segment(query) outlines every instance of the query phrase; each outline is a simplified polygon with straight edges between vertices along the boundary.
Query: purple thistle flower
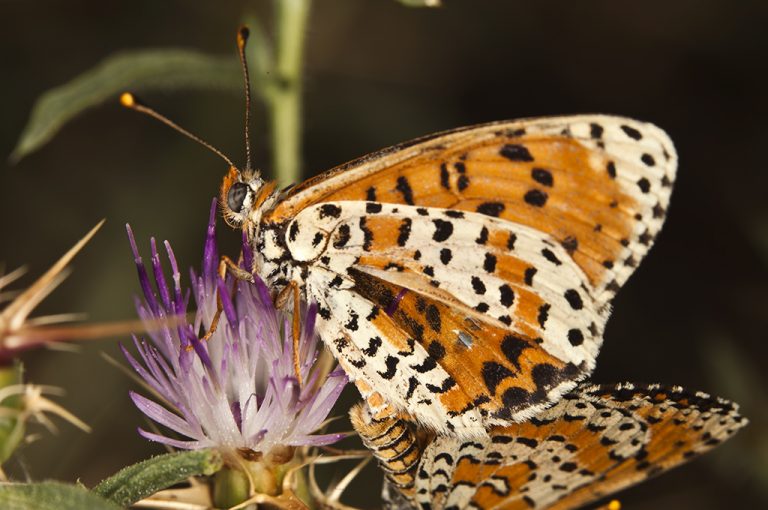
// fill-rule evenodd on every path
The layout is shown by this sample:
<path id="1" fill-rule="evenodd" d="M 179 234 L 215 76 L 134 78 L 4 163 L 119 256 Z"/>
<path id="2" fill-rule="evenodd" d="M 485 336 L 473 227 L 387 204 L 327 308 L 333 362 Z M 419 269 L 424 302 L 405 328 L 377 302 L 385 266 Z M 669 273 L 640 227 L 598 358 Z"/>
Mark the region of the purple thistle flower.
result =
<path id="1" fill-rule="evenodd" d="M 304 316 L 300 346 L 301 374 L 305 384 L 301 388 L 294 372 L 290 320 L 275 308 L 267 287 L 255 274 L 253 283 L 237 281 L 229 274 L 222 280 L 217 271 L 219 260 L 215 236 L 216 203 L 214 199 L 207 230 L 201 275 L 191 271 L 192 293 L 197 309 L 190 324 L 186 315 L 191 291 L 182 289 L 179 269 L 170 244 L 164 243 L 171 269 L 171 283 L 165 277 L 155 240 L 151 240 L 151 278 L 141 258 L 131 228 L 127 229 L 145 299 L 136 299 L 137 314 L 148 324 L 150 342 L 133 338 L 142 363 L 123 348 L 124 355 L 139 375 L 164 401 L 162 405 L 132 391 L 130 395 L 136 406 L 152 420 L 189 439 L 181 440 L 139 429 L 139 433 L 145 438 L 183 449 L 214 447 L 226 450 L 245 449 L 266 454 L 277 446 L 325 445 L 339 440 L 344 434 L 313 435 L 326 418 L 348 380 L 339 368 L 326 376 L 319 367 L 313 370 L 321 345 L 314 330 L 316 306 L 310 304 Z M 209 329 L 217 309 L 217 289 L 224 308 L 218 327 L 208 341 L 199 340 Z M 245 238 L 243 248 L 244 268 L 253 255 Z"/>

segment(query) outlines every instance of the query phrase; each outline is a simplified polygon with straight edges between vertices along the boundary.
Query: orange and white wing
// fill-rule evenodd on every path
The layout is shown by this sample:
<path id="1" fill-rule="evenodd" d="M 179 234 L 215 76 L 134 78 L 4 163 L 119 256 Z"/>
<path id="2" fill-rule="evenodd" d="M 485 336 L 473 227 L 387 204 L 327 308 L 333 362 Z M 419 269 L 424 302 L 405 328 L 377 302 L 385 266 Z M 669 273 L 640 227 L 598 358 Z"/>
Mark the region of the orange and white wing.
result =
<path id="1" fill-rule="evenodd" d="M 677 168 L 677 156 L 670 137 L 655 125 L 626 118 L 603 115 L 573 116 L 525 119 L 462 128 L 417 139 L 370 154 L 310 179 L 292 189 L 266 218 L 265 222 L 283 222 L 291 219 L 308 206 L 324 202 L 356 200 L 404 204 L 477 212 L 525 225 L 549 235 L 564 246 L 589 278 L 599 301 L 608 302 L 650 248 L 664 221 Z"/>
<path id="2" fill-rule="evenodd" d="M 545 234 L 525 226 L 476 213 L 402 205 L 350 201 L 325 203 L 304 209 L 291 225 L 298 225 L 287 245 L 295 260 L 311 264 L 305 280 L 308 297 L 318 302 L 321 317 L 316 326 L 352 379 L 367 383 L 389 403 L 431 429 L 468 436 L 481 436 L 489 426 L 524 420 L 572 388 L 577 380 L 591 372 L 600 346 L 604 316 L 591 296 L 588 279 L 563 248 Z"/>
<path id="3" fill-rule="evenodd" d="M 263 221 L 281 224 L 292 260 L 303 267 L 307 298 L 318 301 L 321 314 L 318 329 L 352 379 L 380 412 L 388 403 L 434 430 L 466 437 L 484 435 L 486 427 L 524 420 L 559 398 L 593 370 L 609 310 L 608 301 L 644 255 L 662 224 L 677 163 L 672 144 L 663 132 L 649 124 L 608 116 L 578 116 L 492 124 L 459 130 L 388 149 L 335 169 L 292 190 Z"/>
<path id="4" fill-rule="evenodd" d="M 527 423 L 493 429 L 489 438 L 465 441 L 452 437 L 436 437 L 421 451 L 412 428 L 406 442 L 392 434 L 403 421 L 372 422 L 361 407 L 352 411 L 353 423 L 384 468 L 394 491 L 421 508 L 536 509 L 573 509 L 607 496 L 685 462 L 723 442 L 747 423 L 733 403 L 701 393 L 690 393 L 678 387 L 642 386 L 628 384 L 592 386 L 583 384 L 556 404 Z M 389 456 L 393 449 L 410 453 L 399 457 Z M 409 459 L 404 466 L 396 460 L 402 457 Z"/>

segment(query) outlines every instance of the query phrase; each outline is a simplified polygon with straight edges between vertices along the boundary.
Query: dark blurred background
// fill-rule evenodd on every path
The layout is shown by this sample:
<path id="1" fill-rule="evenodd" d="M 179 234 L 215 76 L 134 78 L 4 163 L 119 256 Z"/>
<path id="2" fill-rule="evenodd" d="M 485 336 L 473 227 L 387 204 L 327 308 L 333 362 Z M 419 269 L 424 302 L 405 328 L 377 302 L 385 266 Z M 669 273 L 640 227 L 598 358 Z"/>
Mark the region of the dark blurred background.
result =
<path id="1" fill-rule="evenodd" d="M 768 453 L 766 378 L 768 355 L 768 190 L 766 66 L 768 62 L 768 3 L 763 1 L 681 0 L 546 2 L 447 0 L 442 10 L 408 9 L 392 0 L 316 0 L 309 23 L 305 77 L 305 177 L 389 144 L 444 129 L 498 119 L 584 112 L 616 113 L 654 122 L 670 133 L 680 154 L 680 169 L 667 224 L 652 252 L 617 298 L 594 378 L 598 382 L 635 381 L 673 383 L 740 401 L 752 424 L 721 450 L 621 495 L 626 509 L 757 507 L 767 503 Z M 121 50 L 155 47 L 183 47 L 235 57 L 234 30 L 248 13 L 270 23 L 270 2 L 94 1 L 4 1 L 0 2 L 0 103 L 0 259 L 8 270 L 25 264 L 37 276 L 101 218 L 107 218 L 106 226 L 74 262 L 75 272 L 40 308 L 41 313 L 86 312 L 92 320 L 133 319 L 132 295 L 139 291 L 123 224 L 130 222 L 146 254 L 150 234 L 171 241 L 182 266 L 198 265 L 209 205 L 226 167 L 211 154 L 158 123 L 121 109 L 115 101 L 87 112 L 66 127 L 52 142 L 13 167 L 6 163 L 37 97 Z M 58 437 L 45 433 L 8 467 L 12 475 L 82 481 L 90 485 L 120 467 L 160 451 L 134 433 L 143 422 L 127 396 L 130 381 L 101 358 L 102 351 L 120 359 L 115 339 L 91 343 L 75 352 L 41 351 L 24 356 L 30 382 L 64 387 L 68 394 L 59 401 L 95 428 L 89 435 L 62 423 Z M 243 96 L 223 92 L 181 92 L 149 94 L 148 102 L 241 162 Z M 269 172 L 269 142 L 263 107 L 257 105 L 253 136 L 257 165 Z M 234 247 L 237 235 L 221 225 L 220 239 Z"/>

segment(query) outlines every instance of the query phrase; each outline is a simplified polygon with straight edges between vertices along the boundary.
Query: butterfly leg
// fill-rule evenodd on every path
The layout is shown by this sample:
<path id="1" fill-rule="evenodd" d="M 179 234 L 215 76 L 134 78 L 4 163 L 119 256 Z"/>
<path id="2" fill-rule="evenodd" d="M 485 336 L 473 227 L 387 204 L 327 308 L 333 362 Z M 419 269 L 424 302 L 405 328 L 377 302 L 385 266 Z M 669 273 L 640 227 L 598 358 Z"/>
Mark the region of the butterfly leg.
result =
<path id="1" fill-rule="evenodd" d="M 253 282 L 253 277 L 249 272 L 239 267 L 232 259 L 225 255 L 221 257 L 218 270 L 219 276 L 223 279 L 228 271 L 236 277 L 234 291 L 238 280 L 243 280 Z M 210 326 L 208 330 L 201 340 L 204 341 L 208 341 L 216 330 L 218 326 L 223 309 L 223 305 L 217 290 L 217 309 Z"/>
<path id="2" fill-rule="evenodd" d="M 234 276 L 238 280 L 246 281 L 252 283 L 254 282 L 254 278 L 250 272 L 242 268 L 230 258 L 224 254 L 220 260 L 219 269 L 219 273 L 222 278 L 224 278 L 227 271 Z"/>
<path id="3" fill-rule="evenodd" d="M 303 381 L 300 370 L 299 348 L 301 332 L 300 313 L 300 294 L 299 283 L 292 281 L 279 292 L 275 299 L 275 305 L 277 309 L 282 309 L 292 297 L 293 301 L 292 325 L 293 347 L 293 360 L 295 373 L 300 386 L 303 386 Z"/>

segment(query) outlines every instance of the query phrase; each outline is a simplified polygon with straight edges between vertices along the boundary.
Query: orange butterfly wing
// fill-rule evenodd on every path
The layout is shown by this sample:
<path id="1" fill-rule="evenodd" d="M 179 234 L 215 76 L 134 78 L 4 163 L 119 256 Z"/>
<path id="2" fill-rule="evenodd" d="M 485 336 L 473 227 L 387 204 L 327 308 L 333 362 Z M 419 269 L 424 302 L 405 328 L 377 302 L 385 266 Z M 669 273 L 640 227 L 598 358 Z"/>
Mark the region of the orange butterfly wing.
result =
<path id="1" fill-rule="evenodd" d="M 330 171 L 289 191 L 263 219 L 263 223 L 283 225 L 292 258 L 312 271 L 310 293 L 328 318 L 318 329 L 364 395 L 385 414 L 386 401 L 436 430 L 483 436 L 485 426 L 523 420 L 572 387 L 592 370 L 609 310 L 607 304 L 650 246 L 663 221 L 676 165 L 675 151 L 664 133 L 650 125 L 616 117 L 580 116 L 492 124 L 454 131 L 384 150 Z M 388 288 L 388 296 L 376 298 L 376 287 Z M 504 348 L 514 342 L 514 353 Z"/>
<path id="2" fill-rule="evenodd" d="M 492 429 L 489 438 L 465 441 L 452 437 L 434 437 L 420 443 L 417 432 L 390 434 L 398 420 L 371 421 L 361 406 L 351 411 L 352 423 L 379 460 L 396 491 L 417 505 L 428 505 L 433 509 L 450 508 L 549 509 L 566 510 L 580 507 L 683 463 L 723 442 L 748 422 L 739 415 L 735 404 L 700 393 L 690 393 L 678 387 L 638 386 L 629 384 L 592 386 L 584 384 L 551 407 L 526 423 Z M 409 463 L 396 467 L 377 453 L 391 448 L 396 443 L 401 451 L 408 451 Z M 420 451 L 420 460 L 416 461 L 412 450 Z"/>
<path id="3" fill-rule="evenodd" d="M 652 125 L 618 117 L 591 115 L 585 116 L 544 118 L 487 124 L 437 134 L 382 150 L 340 166 L 294 187 L 263 221 L 278 222 L 292 218 L 306 207 L 317 203 L 347 200 L 361 200 L 480 212 L 528 226 L 551 235 L 563 244 L 597 289 L 606 290 L 601 299 L 606 302 L 624 282 L 651 245 L 663 222 L 676 172 L 677 158 L 673 145 L 664 132 Z"/>

